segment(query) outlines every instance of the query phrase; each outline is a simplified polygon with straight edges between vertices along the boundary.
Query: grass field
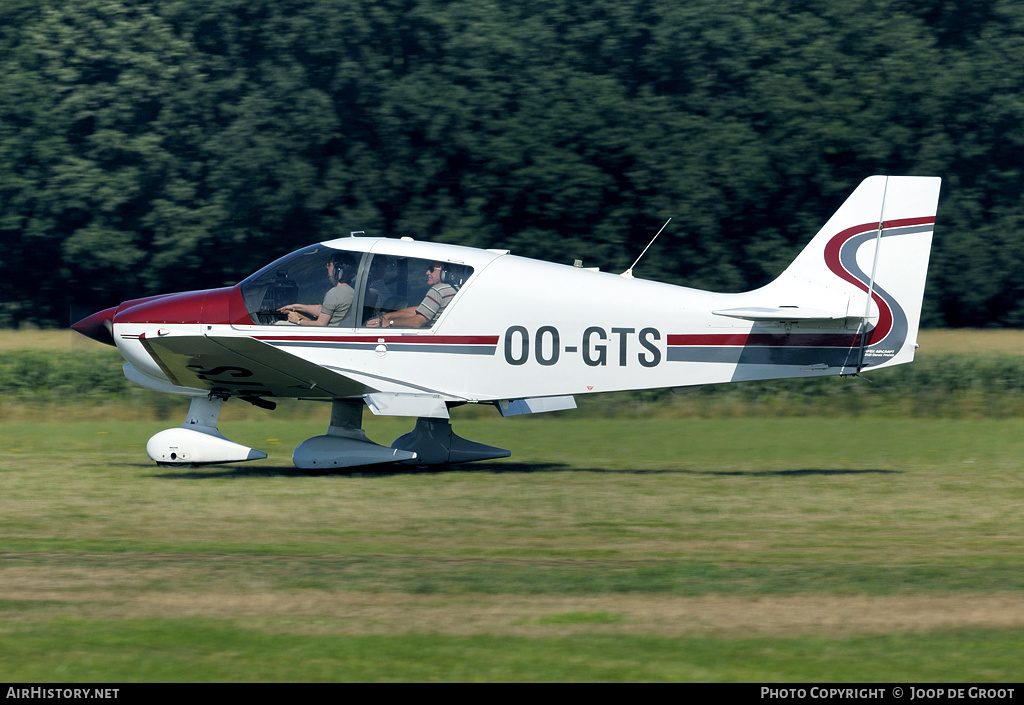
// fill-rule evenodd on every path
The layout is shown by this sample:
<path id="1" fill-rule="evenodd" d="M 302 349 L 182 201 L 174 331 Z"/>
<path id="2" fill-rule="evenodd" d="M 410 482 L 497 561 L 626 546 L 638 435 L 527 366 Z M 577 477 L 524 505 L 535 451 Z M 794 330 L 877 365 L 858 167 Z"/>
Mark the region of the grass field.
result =
<path id="1" fill-rule="evenodd" d="M 773 417 L 721 418 L 643 418 L 554 416 L 505 419 L 457 408 L 452 423 L 462 436 L 514 450 L 511 459 L 424 473 L 307 474 L 292 467 L 289 453 L 302 440 L 325 430 L 327 410 L 312 420 L 264 413 L 220 424 L 227 436 L 271 453 L 263 462 L 192 469 L 156 468 L 145 455 L 145 439 L 170 423 L 117 413 L 64 423 L 43 419 L 0 422 L 0 675 L 7 682 L 260 681 L 632 681 L 1003 682 L 1019 680 L 1024 638 L 1024 573 L 1022 569 L 1024 418 Z M 939 354 L 957 344 L 993 355 L 1019 355 L 1019 331 L 983 333 L 932 339 Z M 367 433 L 385 444 L 411 427 L 410 420 L 366 418 Z M 33 349 L 58 331 L 0 335 L 0 350 Z"/>
<path id="2" fill-rule="evenodd" d="M 228 435 L 271 451 L 265 462 L 197 469 L 159 469 L 145 459 L 144 442 L 160 423 L 3 424 L 0 428 L 0 671 L 8 681 L 319 680 L 1009 681 L 1019 679 L 1024 633 L 1024 573 L 1021 569 L 1023 421 L 885 421 L 832 419 L 562 420 L 455 420 L 465 436 L 515 449 L 514 459 L 425 474 L 308 475 L 290 466 L 290 448 L 322 427 L 311 422 L 244 422 L 225 429 Z M 389 440 L 409 424 L 367 422 L 369 435 Z"/>

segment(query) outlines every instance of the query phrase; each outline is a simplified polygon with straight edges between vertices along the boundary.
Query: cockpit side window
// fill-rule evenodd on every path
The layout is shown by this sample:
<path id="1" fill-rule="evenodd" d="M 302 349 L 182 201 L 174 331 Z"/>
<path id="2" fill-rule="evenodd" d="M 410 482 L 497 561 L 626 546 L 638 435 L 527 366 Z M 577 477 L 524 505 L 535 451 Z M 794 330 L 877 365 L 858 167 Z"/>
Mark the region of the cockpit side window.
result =
<path id="1" fill-rule="evenodd" d="M 383 255 L 374 255 L 370 261 L 366 276 L 363 297 L 363 322 L 387 312 L 404 308 L 408 299 L 407 280 L 407 259 Z"/>
<path id="2" fill-rule="evenodd" d="M 471 276 L 473 268 L 460 264 L 378 254 L 374 255 L 368 266 L 362 297 L 363 306 L 362 325 L 377 327 L 385 314 L 408 311 L 410 315 L 417 310 L 435 286 L 442 295 L 436 293 L 431 296 L 436 299 L 444 299 L 445 305 Z M 439 312 L 421 326 L 429 328 L 439 316 Z M 430 275 L 435 266 L 439 271 L 434 278 L 440 280 L 432 285 Z"/>

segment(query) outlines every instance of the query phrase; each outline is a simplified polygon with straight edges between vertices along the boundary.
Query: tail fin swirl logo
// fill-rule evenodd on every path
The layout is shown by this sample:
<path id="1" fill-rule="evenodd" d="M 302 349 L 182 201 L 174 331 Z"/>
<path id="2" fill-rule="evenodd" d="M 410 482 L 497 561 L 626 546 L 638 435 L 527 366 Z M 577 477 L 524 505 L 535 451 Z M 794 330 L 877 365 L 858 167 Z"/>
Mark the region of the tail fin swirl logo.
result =
<path id="1" fill-rule="evenodd" d="M 824 255 L 827 266 L 835 275 L 866 293 L 870 292 L 879 312 L 877 322 L 870 332 L 865 348 L 865 358 L 873 358 L 874 362 L 866 361 L 865 365 L 876 364 L 894 356 L 905 344 L 908 333 L 908 319 L 902 307 L 878 282 L 872 282 L 870 275 L 864 272 L 857 261 L 857 254 L 863 245 L 879 238 L 878 224 L 864 224 L 846 229 L 834 236 L 827 244 Z M 878 247 L 882 246 L 882 239 L 904 235 L 933 231 L 935 217 L 902 219 L 884 222 Z"/>

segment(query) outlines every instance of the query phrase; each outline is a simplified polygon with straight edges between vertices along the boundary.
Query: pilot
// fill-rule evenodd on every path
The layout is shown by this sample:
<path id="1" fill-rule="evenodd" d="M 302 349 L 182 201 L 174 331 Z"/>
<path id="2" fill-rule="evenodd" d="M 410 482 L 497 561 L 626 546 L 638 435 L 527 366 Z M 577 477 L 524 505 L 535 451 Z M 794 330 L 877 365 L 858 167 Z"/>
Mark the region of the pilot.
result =
<path id="1" fill-rule="evenodd" d="M 457 290 L 450 284 L 446 282 L 446 271 L 440 262 L 433 262 L 426 271 L 428 287 L 430 287 L 419 306 L 399 310 L 371 319 L 365 324 L 369 327 L 390 327 L 413 328 L 430 327 L 455 295 Z"/>
<path id="2" fill-rule="evenodd" d="M 322 304 L 292 304 L 281 307 L 278 311 L 288 313 L 288 321 L 297 325 L 340 326 L 351 308 L 355 297 L 355 292 L 351 285 L 354 269 L 346 260 L 344 255 L 336 252 L 327 264 L 327 270 L 332 286 L 326 293 Z"/>

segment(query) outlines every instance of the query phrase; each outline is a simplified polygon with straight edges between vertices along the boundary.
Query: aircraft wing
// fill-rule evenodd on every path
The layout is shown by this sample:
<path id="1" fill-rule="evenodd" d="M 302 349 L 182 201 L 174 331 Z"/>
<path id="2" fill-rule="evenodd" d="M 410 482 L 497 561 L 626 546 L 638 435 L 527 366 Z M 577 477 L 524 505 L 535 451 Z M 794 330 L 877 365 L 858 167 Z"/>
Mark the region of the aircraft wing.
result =
<path id="1" fill-rule="evenodd" d="M 246 337 L 183 335 L 158 335 L 151 333 L 140 336 L 140 341 L 168 378 L 175 385 L 223 392 L 242 397 L 337 398 L 357 396 L 378 391 L 348 377 L 254 339 Z"/>

